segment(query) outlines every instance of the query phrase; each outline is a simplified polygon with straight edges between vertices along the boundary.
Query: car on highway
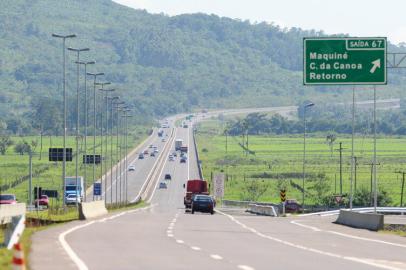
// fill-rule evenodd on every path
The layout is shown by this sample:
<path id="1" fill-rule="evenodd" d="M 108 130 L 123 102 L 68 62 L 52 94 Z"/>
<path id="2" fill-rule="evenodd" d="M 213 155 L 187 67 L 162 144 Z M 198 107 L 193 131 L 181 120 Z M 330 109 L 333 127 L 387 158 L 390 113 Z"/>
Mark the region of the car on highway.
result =
<path id="1" fill-rule="evenodd" d="M 0 194 L 0 204 L 16 204 L 17 202 L 16 196 L 13 194 Z"/>
<path id="2" fill-rule="evenodd" d="M 300 204 L 294 199 L 289 199 L 285 201 L 285 212 L 287 213 L 291 213 L 298 212 L 302 211 L 302 208 Z"/>
<path id="3" fill-rule="evenodd" d="M 149 153 L 148 149 L 145 149 L 143 152 L 144 155 L 148 155 Z"/>
<path id="4" fill-rule="evenodd" d="M 166 139 L 164 138 L 163 137 L 161 141 L 163 142 L 166 142 Z"/>
<path id="5" fill-rule="evenodd" d="M 78 194 L 71 193 L 73 194 L 69 194 L 65 197 L 65 201 L 66 205 L 75 204 L 76 204 L 76 202 L 80 203 L 81 202 L 81 198 L 76 195 Z"/>
<path id="6" fill-rule="evenodd" d="M 40 198 L 35 200 L 34 203 L 35 207 L 41 206 L 45 206 L 47 209 L 49 206 L 49 199 L 47 195 L 41 195 Z"/>
<path id="7" fill-rule="evenodd" d="M 167 184 L 164 182 L 160 182 L 159 187 L 159 189 L 166 189 L 167 188 Z"/>
<path id="8" fill-rule="evenodd" d="M 186 156 L 182 156 L 180 159 L 180 163 L 186 163 L 187 159 L 187 157 Z"/>
<path id="9" fill-rule="evenodd" d="M 154 147 L 152 143 L 151 145 L 150 143 L 149 148 L 153 148 Z"/>
<path id="10" fill-rule="evenodd" d="M 200 212 L 206 212 L 212 214 L 214 214 L 214 202 L 212 198 L 208 195 L 196 195 L 192 197 L 191 212 L 193 215 L 196 211 Z"/>
<path id="11" fill-rule="evenodd" d="M 131 165 L 128 167 L 128 171 L 135 171 L 135 165 Z"/>
<path id="12" fill-rule="evenodd" d="M 174 161 L 174 159 L 173 155 L 169 155 L 168 159 L 169 157 L 169 161 Z"/>
<path id="13" fill-rule="evenodd" d="M 177 152 L 175 151 L 171 154 L 175 157 L 177 157 Z"/>
<path id="14" fill-rule="evenodd" d="M 167 180 L 172 180 L 171 174 L 165 174 L 164 179 Z"/>
<path id="15" fill-rule="evenodd" d="M 160 152 L 159 151 L 158 149 L 154 149 L 154 151 L 152 151 L 156 154 Z"/>
<path id="16" fill-rule="evenodd" d="M 153 157 L 155 157 L 155 152 L 151 152 L 150 156 Z"/>
<path id="17" fill-rule="evenodd" d="M 138 159 L 144 159 L 144 155 L 145 154 L 141 153 L 138 155 Z"/>

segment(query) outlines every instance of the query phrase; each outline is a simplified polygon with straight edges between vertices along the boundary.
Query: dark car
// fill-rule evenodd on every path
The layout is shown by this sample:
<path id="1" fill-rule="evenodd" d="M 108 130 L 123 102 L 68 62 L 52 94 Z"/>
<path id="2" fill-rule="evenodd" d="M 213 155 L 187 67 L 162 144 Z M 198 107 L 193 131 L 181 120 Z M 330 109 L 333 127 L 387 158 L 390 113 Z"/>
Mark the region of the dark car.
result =
<path id="1" fill-rule="evenodd" d="M 285 205 L 285 211 L 288 213 L 300 212 L 302 210 L 301 206 L 297 201 L 293 199 L 288 199 L 290 200 L 286 200 Z"/>
<path id="2" fill-rule="evenodd" d="M 144 154 L 142 153 L 140 153 L 138 157 L 138 159 L 144 159 Z"/>
<path id="3" fill-rule="evenodd" d="M 187 159 L 186 156 L 182 156 L 184 157 L 181 157 L 180 162 L 181 163 L 186 163 Z"/>
<path id="4" fill-rule="evenodd" d="M 15 204 L 17 203 L 16 196 L 13 194 L 1 194 L 0 197 L 0 204 Z"/>
<path id="5" fill-rule="evenodd" d="M 206 212 L 212 214 L 214 214 L 214 202 L 212 198 L 210 196 L 206 195 L 196 195 L 192 197 L 191 211 L 193 215 L 195 211 L 202 212 Z"/>
<path id="6" fill-rule="evenodd" d="M 164 179 L 167 180 L 172 180 L 171 175 L 169 174 L 165 174 Z"/>

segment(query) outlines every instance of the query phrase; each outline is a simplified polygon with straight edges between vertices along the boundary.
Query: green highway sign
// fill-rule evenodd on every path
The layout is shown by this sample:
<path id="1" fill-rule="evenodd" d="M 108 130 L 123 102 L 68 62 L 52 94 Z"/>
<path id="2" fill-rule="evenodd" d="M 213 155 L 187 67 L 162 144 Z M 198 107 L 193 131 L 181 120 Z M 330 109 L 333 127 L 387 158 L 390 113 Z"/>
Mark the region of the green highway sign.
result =
<path id="1" fill-rule="evenodd" d="M 386 38 L 382 37 L 370 38 L 371 37 L 363 38 L 352 38 L 304 38 L 304 64 L 303 83 L 306 85 L 328 85 L 353 84 L 364 85 L 387 84 L 386 63 L 386 57 L 387 43 Z"/>

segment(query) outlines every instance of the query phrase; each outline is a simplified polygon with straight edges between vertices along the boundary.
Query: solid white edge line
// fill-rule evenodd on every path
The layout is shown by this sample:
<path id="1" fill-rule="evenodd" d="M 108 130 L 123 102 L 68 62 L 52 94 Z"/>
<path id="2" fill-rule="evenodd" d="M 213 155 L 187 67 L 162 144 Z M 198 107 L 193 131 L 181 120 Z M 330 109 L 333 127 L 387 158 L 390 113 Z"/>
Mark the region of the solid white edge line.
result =
<path id="1" fill-rule="evenodd" d="M 218 260 L 222 260 L 223 259 L 220 255 L 216 254 L 212 254 L 209 256 L 213 259 Z"/>
<path id="2" fill-rule="evenodd" d="M 256 270 L 254 268 L 246 265 L 239 265 L 237 266 L 239 269 L 246 270 Z"/>
<path id="3" fill-rule="evenodd" d="M 333 234 L 338 235 L 344 237 L 360 240 L 365 241 L 372 242 L 389 245 L 405 248 L 406 248 L 406 245 L 398 243 L 391 242 L 375 239 L 357 236 L 349 234 L 339 232 L 330 230 L 323 230 L 319 228 L 307 225 L 301 224 L 299 219 L 299 221 L 291 221 L 290 223 L 306 228 L 310 229 L 314 231 L 324 232 Z"/>
<path id="4" fill-rule="evenodd" d="M 91 221 L 87 223 L 80 225 L 75 226 L 59 234 L 58 239 L 63 248 L 72 261 L 73 261 L 78 268 L 80 270 L 88 270 L 88 268 L 84 262 L 79 257 L 70 246 L 67 242 L 65 238 L 67 235 L 75 231 L 91 225 L 96 223 L 97 222 L 104 222 L 107 220 L 111 220 L 115 218 L 119 217 L 125 214 L 130 213 L 136 212 L 148 209 L 153 207 L 156 205 L 152 205 L 145 207 L 126 211 L 108 218 L 103 217 L 99 219 Z"/>
<path id="5" fill-rule="evenodd" d="M 361 263 L 367 265 L 373 266 L 379 268 L 391 270 L 402 270 L 399 268 L 393 267 L 372 262 L 369 260 L 353 257 L 345 256 L 312 248 L 297 244 L 274 237 L 257 232 L 253 234 L 255 234 L 260 237 L 274 241 L 288 246 L 307 251 L 335 258 L 340 259 Z M 234 217 L 219 210 L 215 210 L 219 213 L 227 217 L 240 226 L 244 226 L 248 229 L 254 229 L 247 226 L 238 220 Z"/>

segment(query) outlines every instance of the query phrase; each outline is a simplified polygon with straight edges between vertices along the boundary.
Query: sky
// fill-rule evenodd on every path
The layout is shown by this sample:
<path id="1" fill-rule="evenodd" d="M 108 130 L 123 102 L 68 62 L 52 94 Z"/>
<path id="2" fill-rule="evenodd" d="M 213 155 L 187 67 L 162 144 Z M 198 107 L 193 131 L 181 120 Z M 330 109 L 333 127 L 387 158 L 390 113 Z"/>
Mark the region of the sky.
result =
<path id="1" fill-rule="evenodd" d="M 406 41 L 406 0 L 291 0 L 178 0 L 113 0 L 113 1 L 133 8 L 144 9 L 151 13 L 163 13 L 171 16 L 188 13 L 195 13 L 199 12 L 255 22 L 263 22 L 274 23 L 282 27 L 299 27 L 306 30 L 311 29 L 322 30 L 328 34 L 348 34 L 352 36 L 372 36 L 388 37 L 389 41 L 395 44 Z"/>

